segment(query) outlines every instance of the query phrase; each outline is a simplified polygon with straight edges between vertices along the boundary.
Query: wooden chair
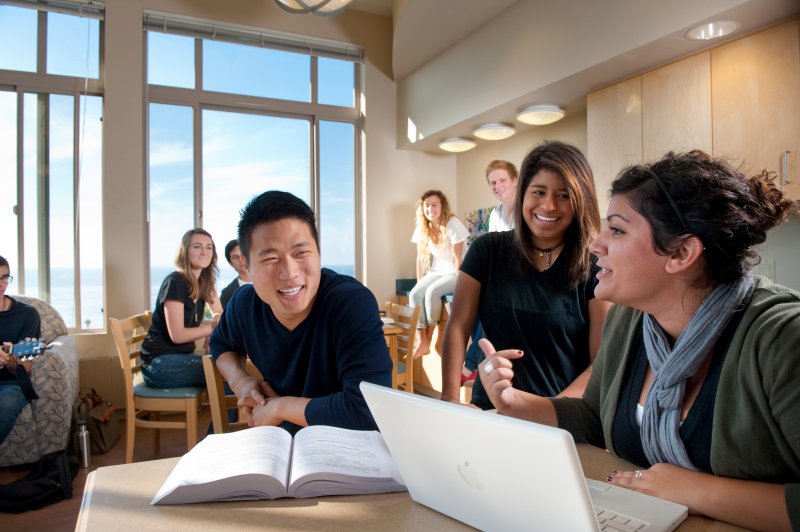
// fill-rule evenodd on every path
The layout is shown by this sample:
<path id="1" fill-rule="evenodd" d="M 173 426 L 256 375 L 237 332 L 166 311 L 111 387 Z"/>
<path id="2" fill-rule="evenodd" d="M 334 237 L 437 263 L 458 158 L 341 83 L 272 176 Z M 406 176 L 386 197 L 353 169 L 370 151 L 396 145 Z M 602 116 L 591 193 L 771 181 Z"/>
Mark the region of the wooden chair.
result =
<path id="1" fill-rule="evenodd" d="M 393 380 L 397 389 L 402 389 L 410 393 L 414 393 L 413 356 L 415 334 L 419 318 L 421 307 L 414 308 L 389 301 L 385 304 L 385 316 L 394 320 L 394 325 L 401 329 L 397 339 L 397 359 L 393 361 Z"/>
<path id="2" fill-rule="evenodd" d="M 210 355 L 203 356 L 203 364 L 209 398 L 209 404 L 212 420 L 213 429 L 215 434 L 225 433 L 247 428 L 247 423 L 241 419 L 235 422 L 229 421 L 228 414 L 228 408 L 237 408 L 237 399 L 235 395 L 225 395 L 224 382 L 221 374 L 217 369 L 215 362 Z"/>
<path id="3" fill-rule="evenodd" d="M 187 430 L 187 448 L 191 449 L 197 443 L 198 423 L 198 409 L 207 396 L 205 387 L 182 387 L 163 389 L 150 387 L 142 382 L 141 372 L 140 347 L 152 321 L 152 313 L 148 311 L 123 319 L 109 318 L 109 324 L 114 339 L 123 373 L 126 391 L 126 463 L 132 463 L 136 427 L 147 427 L 155 429 L 154 440 L 154 450 L 158 452 L 160 444 L 160 428 Z M 158 416 L 162 412 L 181 412 L 185 414 L 185 420 L 161 421 Z"/>

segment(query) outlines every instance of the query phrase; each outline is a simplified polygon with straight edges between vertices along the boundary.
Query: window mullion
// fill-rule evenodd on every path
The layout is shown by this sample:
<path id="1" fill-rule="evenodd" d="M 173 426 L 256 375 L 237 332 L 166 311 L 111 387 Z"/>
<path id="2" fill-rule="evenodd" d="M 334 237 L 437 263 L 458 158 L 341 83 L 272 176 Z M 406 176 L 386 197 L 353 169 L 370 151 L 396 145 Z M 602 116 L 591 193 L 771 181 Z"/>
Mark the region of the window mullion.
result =
<path id="1" fill-rule="evenodd" d="M 19 277 L 20 292 L 25 294 L 25 274 L 24 229 L 24 213 L 25 209 L 24 196 L 24 92 L 18 88 L 16 101 L 17 103 L 16 112 L 17 120 L 17 153 L 16 157 L 17 183 L 17 199 L 16 204 L 17 230 L 17 252 L 18 260 L 17 269 Z"/>
<path id="2" fill-rule="evenodd" d="M 38 94 L 37 99 L 37 194 L 38 204 L 37 208 L 38 228 L 37 240 L 38 244 L 38 275 L 39 297 L 49 302 L 51 293 L 50 286 L 49 219 L 49 137 L 50 96 L 46 94 Z"/>
<path id="3" fill-rule="evenodd" d="M 81 301 L 81 288 L 80 217 L 79 204 L 81 169 L 81 160 L 80 155 L 81 151 L 80 122 L 81 111 L 80 100 L 80 95 L 78 92 L 73 99 L 73 215 L 73 241 L 74 251 L 73 287 L 75 302 L 75 324 L 77 329 L 80 329 L 82 324 Z"/>
<path id="4" fill-rule="evenodd" d="M 36 72 L 39 74 L 46 74 L 47 70 L 47 11 L 38 11 L 38 18 L 37 43 L 37 67 Z"/>

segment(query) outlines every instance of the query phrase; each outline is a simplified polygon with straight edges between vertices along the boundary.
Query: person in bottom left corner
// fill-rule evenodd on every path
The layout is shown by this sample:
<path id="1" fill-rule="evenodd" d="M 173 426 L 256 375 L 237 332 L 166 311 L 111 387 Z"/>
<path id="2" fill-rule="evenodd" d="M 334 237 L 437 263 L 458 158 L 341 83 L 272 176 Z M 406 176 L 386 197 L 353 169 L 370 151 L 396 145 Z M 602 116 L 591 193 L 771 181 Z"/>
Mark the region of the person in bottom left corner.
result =
<path id="1" fill-rule="evenodd" d="M 6 295 L 6 291 L 13 278 L 10 274 L 10 266 L 7 260 L 0 255 L 0 340 L 4 348 L 0 351 L 0 444 L 4 441 L 13 428 L 20 413 L 28 401 L 38 398 L 30 382 L 29 374 L 31 362 L 18 362 L 16 358 L 8 352 L 13 344 L 25 338 L 37 338 L 41 336 L 39 314 L 35 309 Z"/>
<path id="2" fill-rule="evenodd" d="M 202 324 L 206 305 L 210 308 L 212 314 L 217 315 L 223 311 L 215 289 L 217 253 L 211 235 L 203 229 L 196 228 L 188 231 L 183 235 L 180 248 L 174 263 L 178 269 L 167 276 L 160 287 L 153 314 L 152 323 L 142 344 L 142 373 L 145 383 L 149 386 L 164 388 L 187 386 L 205 386 L 205 379 L 201 356 L 194 356 L 197 340 L 210 336 L 216 322 Z"/>

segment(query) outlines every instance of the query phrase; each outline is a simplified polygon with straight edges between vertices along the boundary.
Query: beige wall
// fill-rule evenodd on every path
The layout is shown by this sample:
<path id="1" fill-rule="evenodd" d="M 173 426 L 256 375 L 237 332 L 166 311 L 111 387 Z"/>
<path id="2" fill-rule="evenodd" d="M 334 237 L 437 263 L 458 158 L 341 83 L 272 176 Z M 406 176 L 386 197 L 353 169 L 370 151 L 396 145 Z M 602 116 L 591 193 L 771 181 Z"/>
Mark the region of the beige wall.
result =
<path id="1" fill-rule="evenodd" d="M 574 145 L 586 154 L 587 141 L 585 112 L 577 115 L 567 117 L 551 125 L 534 128 L 505 140 L 492 143 L 484 143 L 474 149 L 459 155 L 457 168 L 458 184 L 458 202 L 457 215 L 464 221 L 468 212 L 480 208 L 494 206 L 496 201 L 485 180 L 485 167 L 492 159 L 505 159 L 515 164 L 519 168 L 524 157 L 535 146 L 544 140 L 560 140 Z"/>
<path id="2" fill-rule="evenodd" d="M 360 44 L 366 49 L 365 90 L 367 95 L 363 190 L 365 225 L 365 282 L 381 304 L 394 294 L 394 278 L 413 274 L 414 250 L 408 242 L 413 228 L 413 205 L 419 192 L 431 186 L 437 186 L 456 197 L 456 158 L 451 155 L 432 155 L 395 149 L 396 86 L 391 77 L 392 19 L 358 12 L 348 12 L 333 19 L 288 14 L 265 0 L 238 0 L 234 2 L 219 2 L 215 0 L 106 0 L 104 132 L 104 226 L 106 315 L 114 317 L 131 315 L 147 307 L 147 256 L 145 138 L 145 104 L 142 17 L 144 8 L 236 24 L 306 34 Z M 84 334 L 78 338 L 83 367 L 87 369 L 82 385 L 113 386 L 114 379 L 106 378 L 106 364 L 96 360 L 115 356 L 113 344 L 108 334 Z"/>

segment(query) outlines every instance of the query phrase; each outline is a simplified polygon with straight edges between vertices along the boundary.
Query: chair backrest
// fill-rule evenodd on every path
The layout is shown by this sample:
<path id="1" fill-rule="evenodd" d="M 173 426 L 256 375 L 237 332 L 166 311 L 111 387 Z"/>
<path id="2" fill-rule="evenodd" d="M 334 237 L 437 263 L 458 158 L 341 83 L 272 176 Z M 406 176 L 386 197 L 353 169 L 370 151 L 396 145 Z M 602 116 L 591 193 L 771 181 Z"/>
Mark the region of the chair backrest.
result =
<path id="1" fill-rule="evenodd" d="M 109 318 L 109 324 L 115 343 L 120 363 L 123 371 L 127 397 L 129 401 L 133 401 L 133 387 L 140 378 L 141 366 L 141 345 L 152 322 L 152 311 L 145 312 L 123 319 Z"/>
<path id="2" fill-rule="evenodd" d="M 214 429 L 214 433 L 219 434 L 247 428 L 247 423 L 243 421 L 230 422 L 228 416 L 228 408 L 237 408 L 237 398 L 233 395 L 226 395 L 224 389 L 223 378 L 221 374 L 217 369 L 216 365 L 211 355 L 203 355 L 203 365 L 209 399 L 209 405 L 212 418 L 212 424 Z"/>
<path id="3" fill-rule="evenodd" d="M 56 309 L 46 301 L 37 298 L 25 296 L 13 296 L 16 300 L 29 305 L 36 309 L 40 316 L 41 326 L 41 335 L 44 342 L 49 343 L 53 341 L 59 336 L 68 334 L 68 330 L 62 317 Z"/>
<path id="4" fill-rule="evenodd" d="M 402 330 L 397 336 L 397 360 L 393 369 L 396 376 L 397 387 L 413 393 L 413 368 L 414 364 L 413 357 L 415 335 L 421 307 L 412 308 L 408 306 L 387 301 L 385 307 L 386 316 L 395 321 L 394 325 Z M 400 364 L 404 364 L 404 371 L 400 372 Z"/>

